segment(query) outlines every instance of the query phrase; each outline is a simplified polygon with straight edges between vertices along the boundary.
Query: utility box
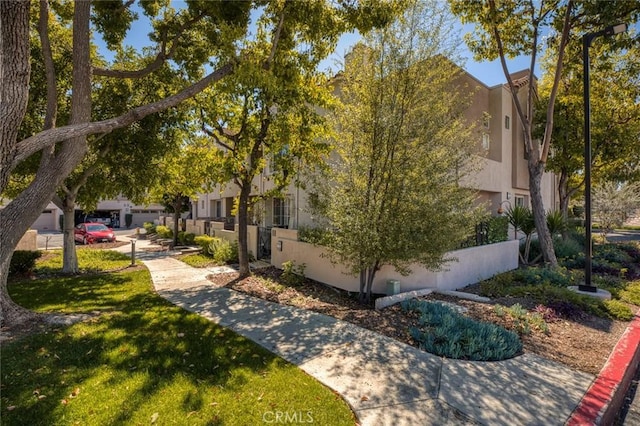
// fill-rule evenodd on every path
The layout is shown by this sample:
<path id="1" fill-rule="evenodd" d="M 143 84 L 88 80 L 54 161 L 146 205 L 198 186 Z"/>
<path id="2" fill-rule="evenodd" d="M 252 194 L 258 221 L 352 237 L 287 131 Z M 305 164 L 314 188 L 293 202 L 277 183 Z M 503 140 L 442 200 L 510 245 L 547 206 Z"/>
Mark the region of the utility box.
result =
<path id="1" fill-rule="evenodd" d="M 400 282 L 399 280 L 389 279 L 386 284 L 387 284 L 387 289 L 386 293 L 388 296 L 393 295 L 399 294 L 400 292 Z"/>

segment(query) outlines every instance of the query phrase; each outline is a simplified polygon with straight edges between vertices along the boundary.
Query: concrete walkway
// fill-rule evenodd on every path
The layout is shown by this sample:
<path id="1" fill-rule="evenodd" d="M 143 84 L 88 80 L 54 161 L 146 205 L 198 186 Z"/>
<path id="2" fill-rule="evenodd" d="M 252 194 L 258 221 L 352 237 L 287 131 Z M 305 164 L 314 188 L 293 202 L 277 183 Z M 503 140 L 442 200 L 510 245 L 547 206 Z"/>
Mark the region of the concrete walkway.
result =
<path id="1" fill-rule="evenodd" d="M 474 362 L 443 359 L 392 339 L 325 315 L 265 301 L 225 288 L 217 287 L 205 278 L 208 274 L 231 271 L 229 267 L 206 269 L 193 268 L 162 253 L 137 253 L 150 271 L 157 292 L 172 303 L 203 316 L 252 340 L 294 364 L 343 396 L 353 409 L 362 425 L 441 425 L 448 424 L 525 425 L 564 425 L 593 381 L 593 376 L 531 354 L 500 362 Z M 139 240 L 137 249 L 144 248 L 148 243 Z M 127 252 L 131 248 L 124 246 L 119 251 Z"/>

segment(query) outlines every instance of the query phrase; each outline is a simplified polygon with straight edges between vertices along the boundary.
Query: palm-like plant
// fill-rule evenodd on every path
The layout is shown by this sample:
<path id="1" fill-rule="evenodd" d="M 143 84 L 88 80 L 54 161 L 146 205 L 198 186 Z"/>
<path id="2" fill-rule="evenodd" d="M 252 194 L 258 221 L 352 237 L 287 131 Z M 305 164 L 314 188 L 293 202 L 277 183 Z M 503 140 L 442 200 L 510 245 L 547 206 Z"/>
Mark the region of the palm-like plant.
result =
<path id="1" fill-rule="evenodd" d="M 506 215 L 510 224 L 514 227 L 516 239 L 517 237 L 518 230 L 525 234 L 525 246 L 524 255 L 519 252 L 520 260 L 522 264 L 528 264 L 528 260 L 530 249 L 530 245 L 532 237 L 536 230 L 532 211 L 527 207 L 520 205 L 507 208 Z"/>

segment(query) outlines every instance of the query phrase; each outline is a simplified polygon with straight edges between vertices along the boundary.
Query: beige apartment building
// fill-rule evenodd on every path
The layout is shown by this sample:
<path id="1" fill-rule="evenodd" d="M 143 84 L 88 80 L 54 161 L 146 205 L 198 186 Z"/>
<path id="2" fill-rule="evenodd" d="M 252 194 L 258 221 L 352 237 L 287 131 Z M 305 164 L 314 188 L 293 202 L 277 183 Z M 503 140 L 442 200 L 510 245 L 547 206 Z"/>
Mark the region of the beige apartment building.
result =
<path id="1" fill-rule="evenodd" d="M 461 77 L 463 85 L 473 91 L 473 98 L 466 115 L 470 123 L 482 123 L 476 129 L 480 166 L 478 172 L 462 183 L 466 186 L 478 190 L 478 203 L 484 205 L 493 215 L 497 214 L 498 209 L 518 205 L 530 206 L 529 183 L 527 163 L 525 156 L 523 130 L 507 83 L 489 87 L 463 70 Z M 270 198 L 263 201 L 256 207 L 250 222 L 261 227 L 297 229 L 301 226 L 313 226 L 313 220 L 307 209 L 307 195 L 304 190 L 292 184 L 283 191 L 283 198 Z M 233 213 L 234 199 L 240 191 L 230 183 L 209 193 L 199 194 L 192 207 L 193 218 L 225 222 L 228 229 L 233 229 L 233 223 L 237 223 Z M 547 173 L 543 176 L 542 187 L 545 209 L 555 209 L 558 205 L 557 188 L 555 175 Z M 273 188 L 270 169 L 268 165 L 263 172 L 254 182 L 255 193 L 251 195 L 257 196 Z M 519 88 L 525 88 L 528 84 L 528 69 L 511 74 L 511 77 Z M 526 90 L 519 90 L 524 105 L 526 98 Z"/>

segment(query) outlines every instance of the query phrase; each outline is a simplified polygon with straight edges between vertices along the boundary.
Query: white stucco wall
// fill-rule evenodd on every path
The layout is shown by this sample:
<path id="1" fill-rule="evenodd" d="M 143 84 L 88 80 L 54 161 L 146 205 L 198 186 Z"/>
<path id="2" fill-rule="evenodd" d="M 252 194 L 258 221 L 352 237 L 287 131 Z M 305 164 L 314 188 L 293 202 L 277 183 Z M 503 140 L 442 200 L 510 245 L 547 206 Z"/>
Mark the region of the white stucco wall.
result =
<path id="1" fill-rule="evenodd" d="M 385 266 L 376 275 L 373 287 L 373 293 L 386 293 L 386 280 L 395 279 L 400 281 L 400 292 L 431 288 L 446 290 L 456 290 L 471 284 L 518 267 L 518 241 L 513 240 L 506 242 L 454 251 L 449 253 L 447 257 L 457 258 L 458 261 L 449 262 L 442 271 L 431 271 L 419 265 L 413 266 L 411 275 L 403 276 L 396 272 L 393 267 Z M 272 229 L 272 249 L 271 264 L 281 269 L 283 261 L 292 261 L 297 265 L 305 265 L 305 276 L 320 282 L 355 293 L 359 290 L 359 282 L 358 278 L 348 274 L 345 268 L 331 263 L 324 247 L 297 241 L 297 230 Z"/>

